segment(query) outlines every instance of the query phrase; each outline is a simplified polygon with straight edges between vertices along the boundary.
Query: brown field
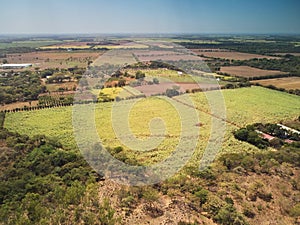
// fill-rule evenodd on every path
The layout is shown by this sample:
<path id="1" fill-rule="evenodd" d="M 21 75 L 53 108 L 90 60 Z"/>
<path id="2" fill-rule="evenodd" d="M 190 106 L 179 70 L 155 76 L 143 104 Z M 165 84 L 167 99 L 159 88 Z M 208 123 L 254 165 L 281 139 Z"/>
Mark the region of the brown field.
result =
<path id="1" fill-rule="evenodd" d="M 46 84 L 46 86 L 47 90 L 51 92 L 55 92 L 58 91 L 59 88 L 64 88 L 66 90 L 71 90 L 69 91 L 73 90 L 74 86 L 76 89 L 77 85 L 77 82 L 63 82 L 65 83 L 60 83 Z"/>
<path id="2" fill-rule="evenodd" d="M 183 53 L 176 52 L 171 50 L 172 51 L 138 51 L 134 52 L 135 55 L 139 60 L 144 61 L 149 61 L 164 60 L 169 61 L 188 60 L 201 60 L 201 58 L 197 56 Z"/>
<path id="3" fill-rule="evenodd" d="M 200 87 L 203 89 L 217 88 L 219 86 L 215 84 L 201 84 L 201 87 L 196 83 L 174 82 L 163 82 L 165 83 L 160 83 L 156 85 L 155 84 L 151 85 L 144 85 L 136 87 L 135 88 L 147 96 L 149 96 L 157 94 L 161 94 L 165 92 L 166 92 L 167 89 L 171 89 L 175 86 L 178 86 L 180 92 L 186 92 L 186 90 L 199 89 L 200 89 Z"/>
<path id="4" fill-rule="evenodd" d="M 221 68 L 220 72 L 229 74 L 230 75 L 235 76 L 248 78 L 255 77 L 259 77 L 263 76 L 274 75 L 287 74 L 287 73 L 279 71 L 273 70 L 264 70 L 247 66 L 231 66 L 227 67 L 221 67 Z"/>
<path id="5" fill-rule="evenodd" d="M 18 108 L 23 108 L 25 106 L 29 106 L 27 107 L 33 106 L 37 106 L 38 102 L 39 101 L 32 101 L 30 102 L 18 102 L 9 104 L 1 105 L 0 106 L 0 111 L 7 110 L 12 110 Z"/>
<path id="6" fill-rule="evenodd" d="M 169 61 L 190 60 L 198 61 L 202 59 L 196 56 L 190 55 L 176 54 L 172 54 L 174 55 L 169 55 L 151 56 L 152 55 L 146 56 L 138 56 L 138 59 L 141 61 L 155 61 L 160 60 L 165 61 Z"/>
<path id="7" fill-rule="evenodd" d="M 8 54 L 6 58 L 9 63 L 31 63 L 35 65 L 30 69 L 38 68 L 42 69 L 51 68 L 68 68 L 76 66 L 81 67 L 86 67 L 89 60 L 93 61 L 98 57 L 104 52 L 80 51 L 73 52 L 59 51 L 40 51 L 38 52 L 25 53 L 17 54 Z"/>
<path id="8" fill-rule="evenodd" d="M 300 89 L 300 77 L 288 77 L 284 78 L 280 78 L 268 79 L 258 80 L 253 83 L 258 83 L 264 86 L 272 85 L 279 88 L 283 88 L 288 90 L 295 89 Z"/>
<path id="9" fill-rule="evenodd" d="M 255 58 L 263 58 L 274 59 L 278 59 L 279 57 L 268 56 L 255 54 L 245 53 L 233 51 L 231 51 L 224 49 L 192 49 L 192 51 L 198 55 L 204 55 L 205 57 L 216 58 L 220 58 L 232 60 L 247 60 Z"/>

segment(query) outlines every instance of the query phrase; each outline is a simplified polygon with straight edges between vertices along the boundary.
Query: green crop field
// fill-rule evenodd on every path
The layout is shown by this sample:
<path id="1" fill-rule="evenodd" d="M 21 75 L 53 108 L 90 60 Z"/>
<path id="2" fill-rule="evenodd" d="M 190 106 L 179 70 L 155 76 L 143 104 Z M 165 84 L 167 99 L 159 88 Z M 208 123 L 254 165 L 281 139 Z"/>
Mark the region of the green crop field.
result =
<path id="1" fill-rule="evenodd" d="M 154 78 L 155 77 L 162 81 L 166 81 L 165 82 L 171 81 L 181 83 L 179 82 L 188 83 L 198 83 L 196 82 L 203 83 L 212 83 L 212 78 L 215 77 L 221 77 L 221 76 L 214 73 L 205 73 L 202 75 L 207 76 L 210 78 L 200 77 L 202 76 L 190 75 L 185 73 L 181 74 L 178 73 L 178 71 L 166 69 L 141 69 L 142 72 L 145 73 L 146 77 Z M 129 72 L 128 73 L 133 75 L 135 74 L 137 70 L 131 69 L 125 71 Z"/>
<path id="2" fill-rule="evenodd" d="M 270 122 L 278 122 L 282 120 L 288 120 L 299 116 L 300 108 L 300 97 L 260 87 L 250 87 L 223 91 L 227 112 L 227 125 L 222 152 L 253 151 L 258 150 L 253 146 L 244 142 L 237 141 L 232 135 L 232 131 L 248 124 L 259 122 L 265 123 Z M 151 163 L 159 161 L 168 155 L 178 144 L 181 127 L 180 118 L 175 108 L 163 98 L 161 99 L 152 97 L 139 100 L 134 106 L 130 112 L 128 120 L 132 131 L 137 138 L 144 139 L 150 136 L 149 125 L 151 119 L 159 117 L 164 121 L 166 128 L 166 137 L 157 148 L 141 154 L 131 151 L 124 146 L 127 153 L 143 163 Z M 5 127 L 12 131 L 17 131 L 23 134 L 33 135 L 44 134 L 48 136 L 57 138 L 69 149 L 76 148 L 76 143 L 73 135 L 72 118 L 72 107 L 56 108 L 13 113 L 8 113 L 5 122 Z M 100 103 L 96 105 L 96 114 L 95 118 L 98 134 L 105 145 L 113 147 L 122 145 L 114 133 L 111 121 L 111 114 L 113 103 Z M 202 125 L 199 127 L 200 131 L 200 136 L 196 150 L 199 153 L 194 155 L 197 159 L 205 148 L 210 135 L 211 123 L 211 116 L 206 112 L 210 112 L 204 92 L 189 95 L 199 109 L 199 118 Z M 187 110 L 184 105 L 176 102 L 175 106 Z M 127 104 L 131 101 L 122 101 L 122 104 Z M 183 96 L 178 96 L 179 101 Z"/>
<path id="3" fill-rule="evenodd" d="M 0 43 L 0 49 L 10 48 L 17 47 L 25 47 L 38 48 L 44 46 L 46 46 L 54 44 L 61 43 L 61 41 L 55 40 L 40 40 L 36 41 L 34 40 L 30 41 L 30 40 L 28 41 L 14 41 L 10 43 Z"/>

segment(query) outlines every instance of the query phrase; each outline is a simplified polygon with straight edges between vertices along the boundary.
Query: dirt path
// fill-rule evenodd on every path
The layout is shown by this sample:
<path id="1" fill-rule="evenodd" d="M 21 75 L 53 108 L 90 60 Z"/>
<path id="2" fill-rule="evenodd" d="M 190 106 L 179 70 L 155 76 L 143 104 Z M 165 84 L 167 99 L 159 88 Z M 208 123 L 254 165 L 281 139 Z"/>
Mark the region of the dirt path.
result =
<path id="1" fill-rule="evenodd" d="M 175 101 L 191 108 L 196 109 L 199 111 L 209 115 L 216 118 L 229 124 L 238 128 L 240 128 L 242 127 L 237 124 L 226 119 L 220 117 L 204 110 L 198 107 L 193 107 L 195 106 L 191 105 L 179 100 L 180 99 L 175 98 L 171 98 Z"/>

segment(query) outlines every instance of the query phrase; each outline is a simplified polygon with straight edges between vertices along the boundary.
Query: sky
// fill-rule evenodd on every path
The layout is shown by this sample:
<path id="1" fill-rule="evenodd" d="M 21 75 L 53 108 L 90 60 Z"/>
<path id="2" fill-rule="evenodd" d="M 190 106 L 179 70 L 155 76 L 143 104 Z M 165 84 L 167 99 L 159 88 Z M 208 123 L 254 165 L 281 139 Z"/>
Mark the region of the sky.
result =
<path id="1" fill-rule="evenodd" d="M 201 33 L 253 33 L 257 34 L 276 33 L 300 33 L 300 0 L 51 0 L 47 1 L 39 0 L 0 0 L 1 5 L 0 22 L 0 34 L 52 34 L 57 33 L 62 34 L 75 33 Z"/>

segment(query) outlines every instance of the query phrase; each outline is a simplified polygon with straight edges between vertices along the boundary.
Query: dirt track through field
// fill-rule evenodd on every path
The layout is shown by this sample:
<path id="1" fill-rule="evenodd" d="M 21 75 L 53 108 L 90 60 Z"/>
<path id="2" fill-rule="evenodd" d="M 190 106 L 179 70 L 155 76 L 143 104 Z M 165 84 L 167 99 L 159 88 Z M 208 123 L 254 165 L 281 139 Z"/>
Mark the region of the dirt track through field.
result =
<path id="1" fill-rule="evenodd" d="M 237 124 L 226 119 L 224 119 L 218 116 L 204 110 L 199 108 L 200 107 L 195 107 L 192 105 L 186 103 L 175 98 L 171 98 L 175 101 L 191 108 L 193 108 L 197 109 L 197 110 L 209 115 L 225 122 L 229 124 L 238 128 L 240 128 L 242 127 Z"/>

